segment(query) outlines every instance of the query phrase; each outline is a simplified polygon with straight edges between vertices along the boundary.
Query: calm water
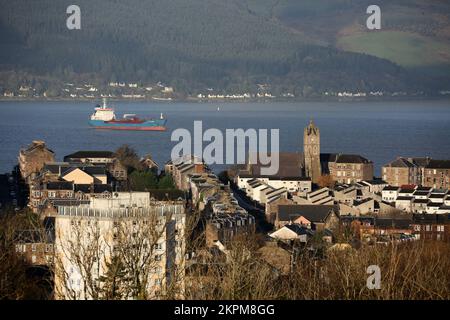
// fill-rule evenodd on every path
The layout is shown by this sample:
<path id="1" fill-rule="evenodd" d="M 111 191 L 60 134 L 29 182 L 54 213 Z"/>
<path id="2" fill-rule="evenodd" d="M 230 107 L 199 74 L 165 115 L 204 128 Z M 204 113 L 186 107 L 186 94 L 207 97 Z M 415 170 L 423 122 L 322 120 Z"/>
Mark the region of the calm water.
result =
<path id="1" fill-rule="evenodd" d="M 170 141 L 170 135 L 173 129 L 180 128 L 193 129 L 193 120 L 203 120 L 203 128 L 217 128 L 223 131 L 227 128 L 280 128 L 280 149 L 286 151 L 301 150 L 303 130 L 311 117 L 321 129 L 321 152 L 358 153 L 374 161 L 376 168 L 376 174 L 380 175 L 380 167 L 397 156 L 427 156 L 450 159 L 450 101 L 389 102 L 319 103 L 218 103 L 211 104 L 185 103 L 118 102 L 113 104 L 116 108 L 116 114 L 120 116 L 124 113 L 136 113 L 141 116 L 158 117 L 162 111 L 168 119 L 168 132 L 101 131 L 90 128 L 86 122 L 93 111 L 94 103 L 82 102 L 8 102 L 2 101 L 0 105 L 0 172 L 10 171 L 16 163 L 19 149 L 37 139 L 45 140 L 50 148 L 56 152 L 57 160 L 62 160 L 63 156 L 78 150 L 114 150 L 122 144 L 131 144 L 141 156 L 149 152 L 157 162 L 162 165 L 170 158 L 171 148 L 176 144 Z"/>

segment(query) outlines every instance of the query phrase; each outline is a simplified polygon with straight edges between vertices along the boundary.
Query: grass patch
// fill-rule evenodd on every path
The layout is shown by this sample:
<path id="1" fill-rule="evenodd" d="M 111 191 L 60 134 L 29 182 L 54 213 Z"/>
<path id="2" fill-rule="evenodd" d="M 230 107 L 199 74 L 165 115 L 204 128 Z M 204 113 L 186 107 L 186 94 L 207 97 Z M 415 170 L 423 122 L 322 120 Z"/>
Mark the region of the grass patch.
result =
<path id="1" fill-rule="evenodd" d="M 368 54 L 387 59 L 405 67 L 412 68 L 422 67 L 445 64 L 450 64 L 450 44 L 412 33 L 395 31 L 375 31 L 371 32 L 361 33 L 341 37 L 337 41 L 338 48 L 349 51 Z"/>

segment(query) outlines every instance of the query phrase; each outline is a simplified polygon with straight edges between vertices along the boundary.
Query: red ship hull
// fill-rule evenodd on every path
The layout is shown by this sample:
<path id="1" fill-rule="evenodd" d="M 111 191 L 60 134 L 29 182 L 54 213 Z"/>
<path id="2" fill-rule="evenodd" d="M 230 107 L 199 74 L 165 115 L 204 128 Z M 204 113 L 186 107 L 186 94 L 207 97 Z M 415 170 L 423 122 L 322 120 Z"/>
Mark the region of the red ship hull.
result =
<path id="1" fill-rule="evenodd" d="M 100 129 L 119 130 L 138 131 L 166 131 L 166 128 L 161 126 L 137 127 L 139 126 L 131 127 L 133 126 L 97 126 L 99 127 L 95 127 L 95 129 Z"/>

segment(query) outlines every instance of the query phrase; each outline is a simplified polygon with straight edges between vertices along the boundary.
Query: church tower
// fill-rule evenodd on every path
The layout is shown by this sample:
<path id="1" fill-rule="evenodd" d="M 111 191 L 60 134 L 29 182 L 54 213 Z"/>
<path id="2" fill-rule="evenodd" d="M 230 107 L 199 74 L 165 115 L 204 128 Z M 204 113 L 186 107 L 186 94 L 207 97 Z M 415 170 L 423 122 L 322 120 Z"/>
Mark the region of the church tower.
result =
<path id="1" fill-rule="evenodd" d="M 320 132 L 318 127 L 316 127 L 312 120 L 311 120 L 308 126 L 304 130 L 304 150 L 305 166 L 306 176 L 311 178 L 313 183 L 317 183 L 319 178 L 321 175 L 320 152 Z"/>

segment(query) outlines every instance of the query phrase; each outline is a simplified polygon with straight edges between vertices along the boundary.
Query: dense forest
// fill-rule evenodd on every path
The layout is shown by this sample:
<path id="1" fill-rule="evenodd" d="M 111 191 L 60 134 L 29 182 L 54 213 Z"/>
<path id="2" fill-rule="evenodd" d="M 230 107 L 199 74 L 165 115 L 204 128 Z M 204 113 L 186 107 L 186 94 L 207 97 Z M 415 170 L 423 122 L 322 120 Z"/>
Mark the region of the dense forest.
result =
<path id="1" fill-rule="evenodd" d="M 0 85 L 5 88 L 22 84 L 47 86 L 59 81 L 73 81 L 84 80 L 100 83 L 107 83 L 111 81 L 131 81 L 143 83 L 154 83 L 161 81 L 176 88 L 180 92 L 190 93 L 210 87 L 223 90 L 250 91 L 259 83 L 270 84 L 275 92 L 287 91 L 302 95 L 320 94 L 327 91 L 377 91 L 432 92 L 449 88 L 448 78 L 433 78 L 415 71 L 406 69 L 390 61 L 365 54 L 345 52 L 307 32 L 294 28 L 267 14 L 263 10 L 261 14 L 243 1 L 229 0 L 107 0 L 103 1 L 77 0 L 81 10 L 81 30 L 68 30 L 66 26 L 66 8 L 73 2 L 65 0 L 58 1 L 0 0 Z M 265 10 L 273 5 L 267 1 Z"/>

